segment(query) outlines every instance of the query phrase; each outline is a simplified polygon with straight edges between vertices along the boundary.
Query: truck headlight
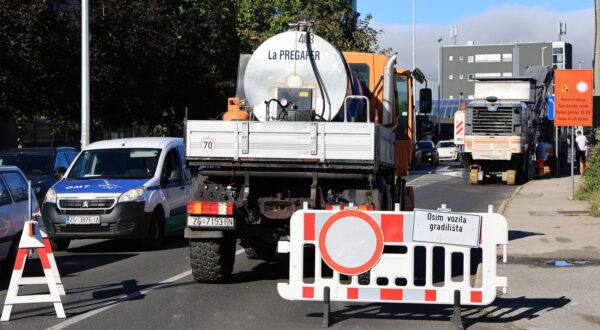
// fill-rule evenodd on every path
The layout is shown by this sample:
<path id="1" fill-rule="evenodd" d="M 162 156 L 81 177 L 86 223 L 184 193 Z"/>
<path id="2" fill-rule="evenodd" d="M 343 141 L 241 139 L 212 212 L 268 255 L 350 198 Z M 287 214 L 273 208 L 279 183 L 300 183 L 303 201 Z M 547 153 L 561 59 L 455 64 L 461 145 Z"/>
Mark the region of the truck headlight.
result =
<path id="1" fill-rule="evenodd" d="M 137 187 L 139 188 L 134 188 L 127 191 L 120 196 L 118 202 L 140 201 L 144 201 L 144 188 L 142 187 Z"/>
<path id="2" fill-rule="evenodd" d="M 56 203 L 56 193 L 54 188 L 50 188 L 47 192 L 44 199 L 43 203 Z"/>

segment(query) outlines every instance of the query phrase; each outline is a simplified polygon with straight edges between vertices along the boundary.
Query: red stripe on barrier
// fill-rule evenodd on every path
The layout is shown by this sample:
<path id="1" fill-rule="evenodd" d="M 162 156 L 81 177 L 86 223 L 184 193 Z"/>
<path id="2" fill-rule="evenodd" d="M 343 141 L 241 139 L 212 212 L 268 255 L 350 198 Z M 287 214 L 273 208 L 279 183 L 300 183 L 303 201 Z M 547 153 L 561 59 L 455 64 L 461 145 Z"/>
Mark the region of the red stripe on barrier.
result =
<path id="1" fill-rule="evenodd" d="M 49 269 L 51 268 L 47 252 L 46 251 L 44 248 L 38 248 L 38 252 L 43 269 Z"/>
<path id="2" fill-rule="evenodd" d="M 43 238 L 43 241 L 45 248 L 46 253 L 53 253 L 50 242 L 48 238 Z"/>
<path id="3" fill-rule="evenodd" d="M 23 266 L 28 255 L 28 249 L 18 249 L 17 255 L 14 266 L 13 270 L 22 270 L 23 268 Z"/>
<path id="4" fill-rule="evenodd" d="M 459 134 L 463 132 L 463 128 L 459 128 L 456 130 L 456 134 Z"/>
<path id="5" fill-rule="evenodd" d="M 302 292 L 302 298 L 314 298 L 314 288 L 312 287 L 303 287 Z"/>
<path id="6" fill-rule="evenodd" d="M 358 288 L 348 288 L 347 291 L 347 299 L 358 299 L 358 292 L 359 294 Z"/>
<path id="7" fill-rule="evenodd" d="M 425 301 L 436 301 L 436 290 L 425 290 Z"/>
<path id="8" fill-rule="evenodd" d="M 383 234 L 385 242 L 403 242 L 403 227 L 404 223 L 403 219 L 403 215 L 391 214 L 382 214 L 381 217 L 381 227 Z"/>
<path id="9" fill-rule="evenodd" d="M 315 239 L 315 214 L 313 213 L 305 213 L 304 216 L 304 240 L 307 241 L 314 241 Z"/>
<path id="10" fill-rule="evenodd" d="M 480 291 L 471 291 L 471 302 L 476 303 L 481 303 L 482 301 L 482 292 Z"/>
<path id="11" fill-rule="evenodd" d="M 401 289 L 380 289 L 380 299 L 383 300 L 402 300 L 403 298 L 403 290 Z"/>

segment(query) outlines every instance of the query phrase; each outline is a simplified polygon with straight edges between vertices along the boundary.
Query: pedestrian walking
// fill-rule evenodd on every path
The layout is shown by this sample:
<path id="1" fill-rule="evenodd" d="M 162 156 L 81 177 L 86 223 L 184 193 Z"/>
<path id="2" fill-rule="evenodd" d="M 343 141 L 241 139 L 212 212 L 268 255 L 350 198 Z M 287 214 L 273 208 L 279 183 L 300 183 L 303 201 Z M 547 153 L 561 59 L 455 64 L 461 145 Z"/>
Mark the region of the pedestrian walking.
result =
<path id="1" fill-rule="evenodd" d="M 577 131 L 577 136 L 575 140 L 576 144 L 576 168 L 577 174 L 581 174 L 580 167 L 582 164 L 584 169 L 585 168 L 586 162 L 587 140 L 585 136 L 583 135 L 581 131 Z"/>

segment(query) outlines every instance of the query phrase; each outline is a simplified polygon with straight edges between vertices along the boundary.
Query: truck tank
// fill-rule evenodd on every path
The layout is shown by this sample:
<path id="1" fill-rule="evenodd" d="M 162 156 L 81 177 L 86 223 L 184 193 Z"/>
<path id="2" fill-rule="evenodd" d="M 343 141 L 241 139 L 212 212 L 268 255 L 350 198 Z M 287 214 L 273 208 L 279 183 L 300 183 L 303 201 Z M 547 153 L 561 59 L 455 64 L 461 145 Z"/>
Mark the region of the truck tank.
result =
<path id="1" fill-rule="evenodd" d="M 261 44 L 252 55 L 246 66 L 243 80 L 244 92 L 248 105 L 252 107 L 254 116 L 261 121 L 279 120 L 298 121 L 309 121 L 314 118 L 327 121 L 343 120 L 344 99 L 349 95 L 362 95 L 362 87 L 352 73 L 341 54 L 335 47 L 317 35 L 303 31 L 288 31 L 273 36 Z M 358 121 L 364 120 L 364 109 L 353 108 L 353 102 L 349 102 L 348 117 Z M 310 38 L 310 44 L 306 43 Z"/>

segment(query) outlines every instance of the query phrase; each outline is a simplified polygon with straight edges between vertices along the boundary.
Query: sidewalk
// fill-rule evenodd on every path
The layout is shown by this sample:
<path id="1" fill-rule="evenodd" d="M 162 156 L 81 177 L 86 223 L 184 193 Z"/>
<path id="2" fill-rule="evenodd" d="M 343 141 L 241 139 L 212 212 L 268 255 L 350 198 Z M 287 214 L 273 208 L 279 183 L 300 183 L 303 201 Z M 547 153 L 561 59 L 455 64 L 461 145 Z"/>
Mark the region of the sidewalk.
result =
<path id="1" fill-rule="evenodd" d="M 506 204 L 502 213 L 507 218 L 509 230 L 509 239 L 508 252 L 509 258 L 518 259 L 580 259 L 600 261 L 600 218 L 596 218 L 589 215 L 590 203 L 583 201 L 569 200 L 570 192 L 570 176 L 557 178 L 551 177 L 533 180 L 518 188 Z M 575 176 L 575 187 L 581 176 Z"/>

